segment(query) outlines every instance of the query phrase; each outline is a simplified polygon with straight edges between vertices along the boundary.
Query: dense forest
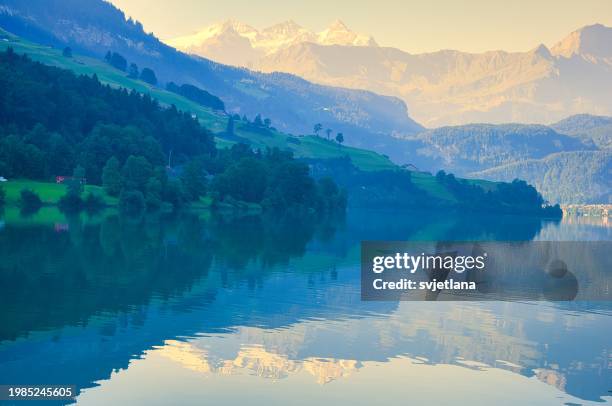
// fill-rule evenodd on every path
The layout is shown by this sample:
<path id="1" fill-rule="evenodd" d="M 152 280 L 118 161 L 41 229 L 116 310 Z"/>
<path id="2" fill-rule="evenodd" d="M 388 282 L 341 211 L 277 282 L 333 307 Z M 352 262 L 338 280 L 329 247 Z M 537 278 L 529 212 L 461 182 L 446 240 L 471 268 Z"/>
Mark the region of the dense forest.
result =
<path id="1" fill-rule="evenodd" d="M 593 146 L 584 144 L 580 139 L 567 135 L 558 133 L 550 127 L 539 125 L 509 124 L 470 124 L 458 126 L 444 127 L 429 130 L 411 138 L 409 141 L 415 142 L 421 159 L 414 162 L 418 167 L 428 168 L 436 164 L 440 167 L 449 168 L 459 173 L 464 174 L 526 159 L 537 159 L 542 158 L 552 153 L 593 149 Z"/>
<path id="2" fill-rule="evenodd" d="M 347 191 L 352 205 L 385 208 L 424 208 L 440 210 L 457 210 L 463 212 L 481 213 L 520 214 L 558 218 L 563 215 L 559 205 L 550 206 L 534 187 L 521 180 L 513 180 L 509 183 L 488 183 L 486 190 L 481 183 L 459 178 L 442 170 L 437 172 L 434 178 L 438 192 L 449 192 L 445 198 L 436 198 L 418 186 L 416 177 L 425 176 L 428 180 L 430 175 L 411 171 L 393 171 L 363 172 L 357 169 L 347 157 L 327 160 L 312 161 L 313 175 L 317 177 L 333 176 L 338 185 Z"/>
<path id="3" fill-rule="evenodd" d="M 166 86 L 166 90 L 176 93 L 203 106 L 216 110 L 223 111 L 225 110 L 225 106 L 222 100 L 206 91 L 189 84 L 178 85 L 173 82 L 169 82 Z"/>
<path id="4" fill-rule="evenodd" d="M 320 179 L 317 183 L 309 175 L 307 166 L 293 159 L 291 155 L 277 151 L 252 151 L 247 146 L 237 145 L 230 150 L 218 151 L 215 146 L 213 137 L 190 113 L 178 111 L 174 106 L 164 107 L 149 96 L 102 84 L 97 77 L 77 76 L 72 72 L 34 62 L 24 55 L 18 55 L 10 49 L 0 54 L 0 175 L 9 178 L 22 178 L 51 181 L 60 176 L 71 179 L 64 203 L 66 207 L 79 206 L 83 183 L 103 185 L 109 195 L 120 197 L 121 207 L 127 210 L 140 210 L 146 207 L 157 208 L 166 203 L 175 207 L 198 200 L 208 192 L 217 202 L 246 201 L 277 209 L 297 208 L 328 210 L 345 207 L 345 196 L 330 179 Z"/>
<path id="5" fill-rule="evenodd" d="M 486 179 L 495 179 L 503 181 L 510 181 L 515 178 L 523 179 L 536 186 L 541 193 L 547 196 L 552 196 L 561 203 L 581 202 L 586 203 L 612 203 L 612 197 L 610 193 L 612 189 L 612 151 L 608 150 L 601 151 L 585 151 L 565 152 L 552 154 L 542 159 L 530 159 L 496 167 L 491 169 L 475 173 L 475 177 Z"/>
<path id="6" fill-rule="evenodd" d="M 522 180 L 516 179 L 509 183 L 498 183 L 495 189 L 485 190 L 481 187 L 466 180 L 459 180 L 452 174 L 448 174 L 441 170 L 436 175 L 437 182 L 446 186 L 463 207 L 476 211 L 487 210 L 500 213 L 517 213 L 537 215 L 554 218 L 563 216 L 559 204 L 552 206 L 548 205 L 539 192 L 532 186 Z"/>

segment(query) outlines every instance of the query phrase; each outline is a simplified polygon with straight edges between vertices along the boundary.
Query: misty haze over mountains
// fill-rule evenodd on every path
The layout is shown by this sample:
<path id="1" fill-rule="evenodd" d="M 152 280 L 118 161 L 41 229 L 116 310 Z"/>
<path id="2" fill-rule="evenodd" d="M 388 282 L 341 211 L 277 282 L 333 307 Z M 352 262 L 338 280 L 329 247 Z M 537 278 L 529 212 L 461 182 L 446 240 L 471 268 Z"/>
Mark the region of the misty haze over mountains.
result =
<path id="1" fill-rule="evenodd" d="M 260 30 L 234 20 L 214 25 L 196 34 L 168 41 L 171 46 L 146 33 L 139 22 L 129 19 L 112 4 L 99 0 L 0 0 L 0 27 L 31 41 L 59 48 L 69 46 L 76 52 L 102 59 L 107 51 L 118 52 L 131 62 L 154 69 L 162 87 L 170 81 L 195 85 L 219 97 L 229 113 L 245 114 L 251 119 L 257 114 L 271 119 L 273 127 L 296 135 L 312 133 L 314 123 L 344 134 L 346 144 L 386 154 L 398 164 L 411 164 L 423 171 L 447 170 L 461 176 L 499 180 L 523 179 L 536 186 L 549 201 L 567 203 L 612 203 L 612 120 L 612 79 L 612 28 L 596 25 L 585 27 L 571 34 L 550 49 L 542 45 L 526 52 L 493 51 L 475 54 L 447 50 L 422 54 L 410 54 L 394 48 L 380 47 L 372 37 L 355 33 L 339 20 L 320 32 L 312 32 L 291 21 Z M 532 124 L 558 122 L 550 126 Z M 431 129 L 424 129 L 413 117 Z M 174 46 L 190 54 L 177 51 Z"/>
<path id="2" fill-rule="evenodd" d="M 395 48 L 379 46 L 372 37 L 355 33 L 340 21 L 336 21 L 327 29 L 320 33 L 311 32 L 291 20 L 259 31 L 243 23 L 229 21 L 209 27 L 194 35 L 168 40 L 170 44 L 189 53 L 207 57 L 217 61 L 247 67 L 265 72 L 279 71 L 295 74 L 316 83 L 368 90 L 381 94 L 399 97 L 407 103 L 411 117 L 427 127 L 462 124 L 473 122 L 504 123 L 508 122 L 541 123 L 555 122 L 573 114 L 586 113 L 605 115 L 612 113 L 612 28 L 597 24 L 584 27 L 570 34 L 550 49 L 543 44 L 524 52 L 491 51 L 477 54 L 451 50 L 419 54 L 411 54 Z"/>

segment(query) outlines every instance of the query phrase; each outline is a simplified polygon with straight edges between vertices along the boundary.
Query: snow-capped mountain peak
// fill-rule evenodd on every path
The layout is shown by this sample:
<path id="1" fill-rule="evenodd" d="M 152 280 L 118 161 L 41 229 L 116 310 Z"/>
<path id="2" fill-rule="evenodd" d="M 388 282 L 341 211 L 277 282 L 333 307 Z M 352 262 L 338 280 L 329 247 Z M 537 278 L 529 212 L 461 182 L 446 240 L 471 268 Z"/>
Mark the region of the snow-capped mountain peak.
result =
<path id="1" fill-rule="evenodd" d="M 262 34 L 269 36 L 275 36 L 288 37 L 296 35 L 306 30 L 301 26 L 292 20 L 288 20 L 277 24 L 273 25 L 262 30 Z"/>
<path id="2" fill-rule="evenodd" d="M 341 20 L 336 19 L 329 27 L 318 34 L 318 43 L 322 45 L 333 45 L 356 46 L 377 46 L 375 40 L 370 36 L 355 33 L 348 28 Z"/>
<path id="3" fill-rule="evenodd" d="M 234 34 L 249 39 L 249 41 L 256 41 L 259 34 L 257 30 L 246 24 L 232 19 L 222 22 L 213 24 L 195 33 L 171 39 L 166 42 L 170 45 L 182 50 L 186 50 L 200 46 L 209 40 L 213 40 L 217 37 L 225 36 L 229 34 Z"/>
<path id="4" fill-rule="evenodd" d="M 316 39 L 314 33 L 299 25 L 292 20 L 289 20 L 263 29 L 260 33 L 260 37 L 258 41 L 252 41 L 253 48 L 254 47 L 263 49 L 266 53 L 272 53 L 284 47 L 302 42 L 311 42 Z"/>
<path id="5" fill-rule="evenodd" d="M 167 40 L 168 44 L 184 51 L 197 53 L 195 50 L 208 49 L 212 43 L 223 43 L 228 46 L 232 46 L 225 41 L 220 41 L 221 38 L 241 37 L 248 40 L 252 48 L 267 54 L 271 54 L 285 47 L 301 43 L 310 42 L 322 45 L 367 46 L 378 46 L 373 38 L 369 36 L 353 32 L 341 20 L 335 20 L 326 30 L 316 33 L 301 26 L 294 21 L 290 20 L 259 30 L 241 22 L 233 20 L 226 21 L 209 26 L 194 34 Z M 237 42 L 242 42 L 239 38 L 235 38 Z"/>

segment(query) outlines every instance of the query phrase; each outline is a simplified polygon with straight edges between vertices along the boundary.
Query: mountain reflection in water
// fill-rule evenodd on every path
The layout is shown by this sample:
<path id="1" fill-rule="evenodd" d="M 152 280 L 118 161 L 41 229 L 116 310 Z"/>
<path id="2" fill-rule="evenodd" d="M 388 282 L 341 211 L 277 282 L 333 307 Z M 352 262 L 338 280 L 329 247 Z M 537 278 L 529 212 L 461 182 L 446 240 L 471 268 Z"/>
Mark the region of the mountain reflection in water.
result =
<path id="1" fill-rule="evenodd" d="M 32 219 L 6 215 L 0 238 L 0 383 L 76 384 L 82 392 L 77 401 L 84 404 L 125 403 L 167 404 L 172 395 L 176 404 L 196 404 L 205 398 L 215 404 L 254 403 L 251 392 L 280 403 L 301 403 L 289 394 L 302 392 L 322 401 L 371 403 L 376 399 L 396 401 L 405 389 L 450 387 L 458 391 L 453 403 L 469 403 L 472 394 L 496 402 L 521 400 L 515 397 L 532 392 L 534 401 L 558 403 L 611 400 L 611 366 L 612 306 L 609 302 L 549 303 L 486 302 L 361 302 L 360 295 L 359 249 L 361 240 L 610 240 L 610 227 L 573 219 L 558 223 L 508 217 L 474 218 L 454 214 L 351 211 L 345 217 L 320 219 L 285 216 L 248 217 L 187 214 L 171 218 L 123 218 L 113 213 L 67 218 L 55 214 Z M 517 389 L 510 395 L 487 383 Z M 166 384 L 138 386 L 159 379 Z"/>

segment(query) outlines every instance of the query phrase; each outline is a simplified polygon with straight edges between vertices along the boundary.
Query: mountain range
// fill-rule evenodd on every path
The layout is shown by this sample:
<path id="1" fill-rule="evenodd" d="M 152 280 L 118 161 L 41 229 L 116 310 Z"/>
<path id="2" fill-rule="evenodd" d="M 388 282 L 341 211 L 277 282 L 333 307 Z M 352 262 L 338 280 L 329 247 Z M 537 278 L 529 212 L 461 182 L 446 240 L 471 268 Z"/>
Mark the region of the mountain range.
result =
<path id="1" fill-rule="evenodd" d="M 380 152 L 400 164 L 411 164 L 421 171 L 435 172 L 444 169 L 462 176 L 495 180 L 524 179 L 533 184 L 553 203 L 611 203 L 612 156 L 612 107 L 612 66 L 610 28 L 600 25 L 589 26 L 575 32 L 549 50 L 543 45 L 525 53 L 496 51 L 479 54 L 445 51 L 414 55 L 392 48 L 379 46 L 372 37 L 351 32 L 341 21 L 320 32 L 312 32 L 290 21 L 259 31 L 247 25 L 232 21 L 210 27 L 202 32 L 168 42 L 187 51 L 182 52 L 144 32 L 142 25 L 109 3 L 101 0 L 0 0 L 0 27 L 27 40 L 61 49 L 66 46 L 100 61 L 108 51 L 120 53 L 131 63 L 154 69 L 161 87 L 170 82 L 195 85 L 222 99 L 227 112 L 252 117 L 259 114 L 272 120 L 272 128 L 295 135 L 312 133 L 314 123 L 343 133 L 347 144 Z M 422 117 L 424 123 L 472 123 L 426 129 L 408 116 L 406 99 L 412 115 Z M 217 60 L 243 66 L 234 67 L 195 54 L 214 53 Z M 501 122 L 557 122 L 551 125 L 531 124 L 505 124 Z M 267 62 L 275 66 L 283 62 L 288 69 L 262 68 Z M 601 115 L 580 114 L 565 118 L 573 111 L 585 111 Z M 305 78 L 275 70 L 294 71 Z M 299 142 L 286 134 L 281 138 Z M 399 96 L 382 96 L 373 91 Z M 332 86 L 312 82 L 329 82 Z"/>
<path id="2" fill-rule="evenodd" d="M 131 19 L 110 3 L 100 0 L 0 0 L 0 27 L 27 40 L 56 47 L 68 46 L 77 52 L 102 59 L 108 51 L 119 53 L 130 63 L 153 69 L 162 86 L 171 81 L 180 84 L 191 84 L 206 90 L 222 99 L 228 112 L 253 117 L 258 114 L 273 120 L 273 125 L 280 130 L 297 134 L 310 133 L 315 123 L 321 123 L 323 127 L 347 134 L 347 144 L 358 145 L 372 139 L 393 143 L 392 133 L 411 134 L 423 128 L 409 117 L 405 103 L 398 98 L 378 95 L 370 91 L 339 88 L 315 84 L 293 75 L 281 73 L 266 74 L 226 65 L 203 58 L 182 53 L 160 41 L 154 36 L 145 32 L 141 24 Z M 329 41 L 333 41 L 333 34 L 329 32 Z"/>
<path id="3" fill-rule="evenodd" d="M 285 72 L 294 74 L 316 83 L 373 91 L 380 94 L 399 97 L 408 105 L 412 117 L 427 127 L 464 124 L 474 122 L 504 123 L 508 122 L 539 123 L 553 122 L 574 114 L 583 113 L 612 115 L 612 99 L 608 96 L 612 91 L 612 28 L 599 24 L 584 27 L 568 35 L 550 49 L 541 44 L 526 52 L 509 52 L 498 50 L 481 53 L 471 53 L 449 50 L 418 54 L 412 54 L 396 48 L 379 46 L 372 37 L 355 33 L 339 20 L 320 33 L 312 32 L 290 21 L 259 31 L 241 22 L 229 21 L 206 28 L 193 35 L 168 40 L 169 44 L 190 53 L 264 72 Z"/>
<path id="4" fill-rule="evenodd" d="M 261 58 L 279 51 L 284 48 L 307 42 L 325 46 L 337 45 L 342 46 L 377 46 L 375 40 L 370 36 L 358 34 L 352 31 L 340 20 L 336 20 L 326 29 L 317 33 L 308 30 L 291 20 L 271 26 L 260 31 L 246 24 L 233 20 L 229 20 L 221 23 L 214 24 L 192 35 L 183 36 L 166 41 L 169 45 L 188 53 L 202 56 L 228 64 L 249 67 L 250 63 Z"/>

